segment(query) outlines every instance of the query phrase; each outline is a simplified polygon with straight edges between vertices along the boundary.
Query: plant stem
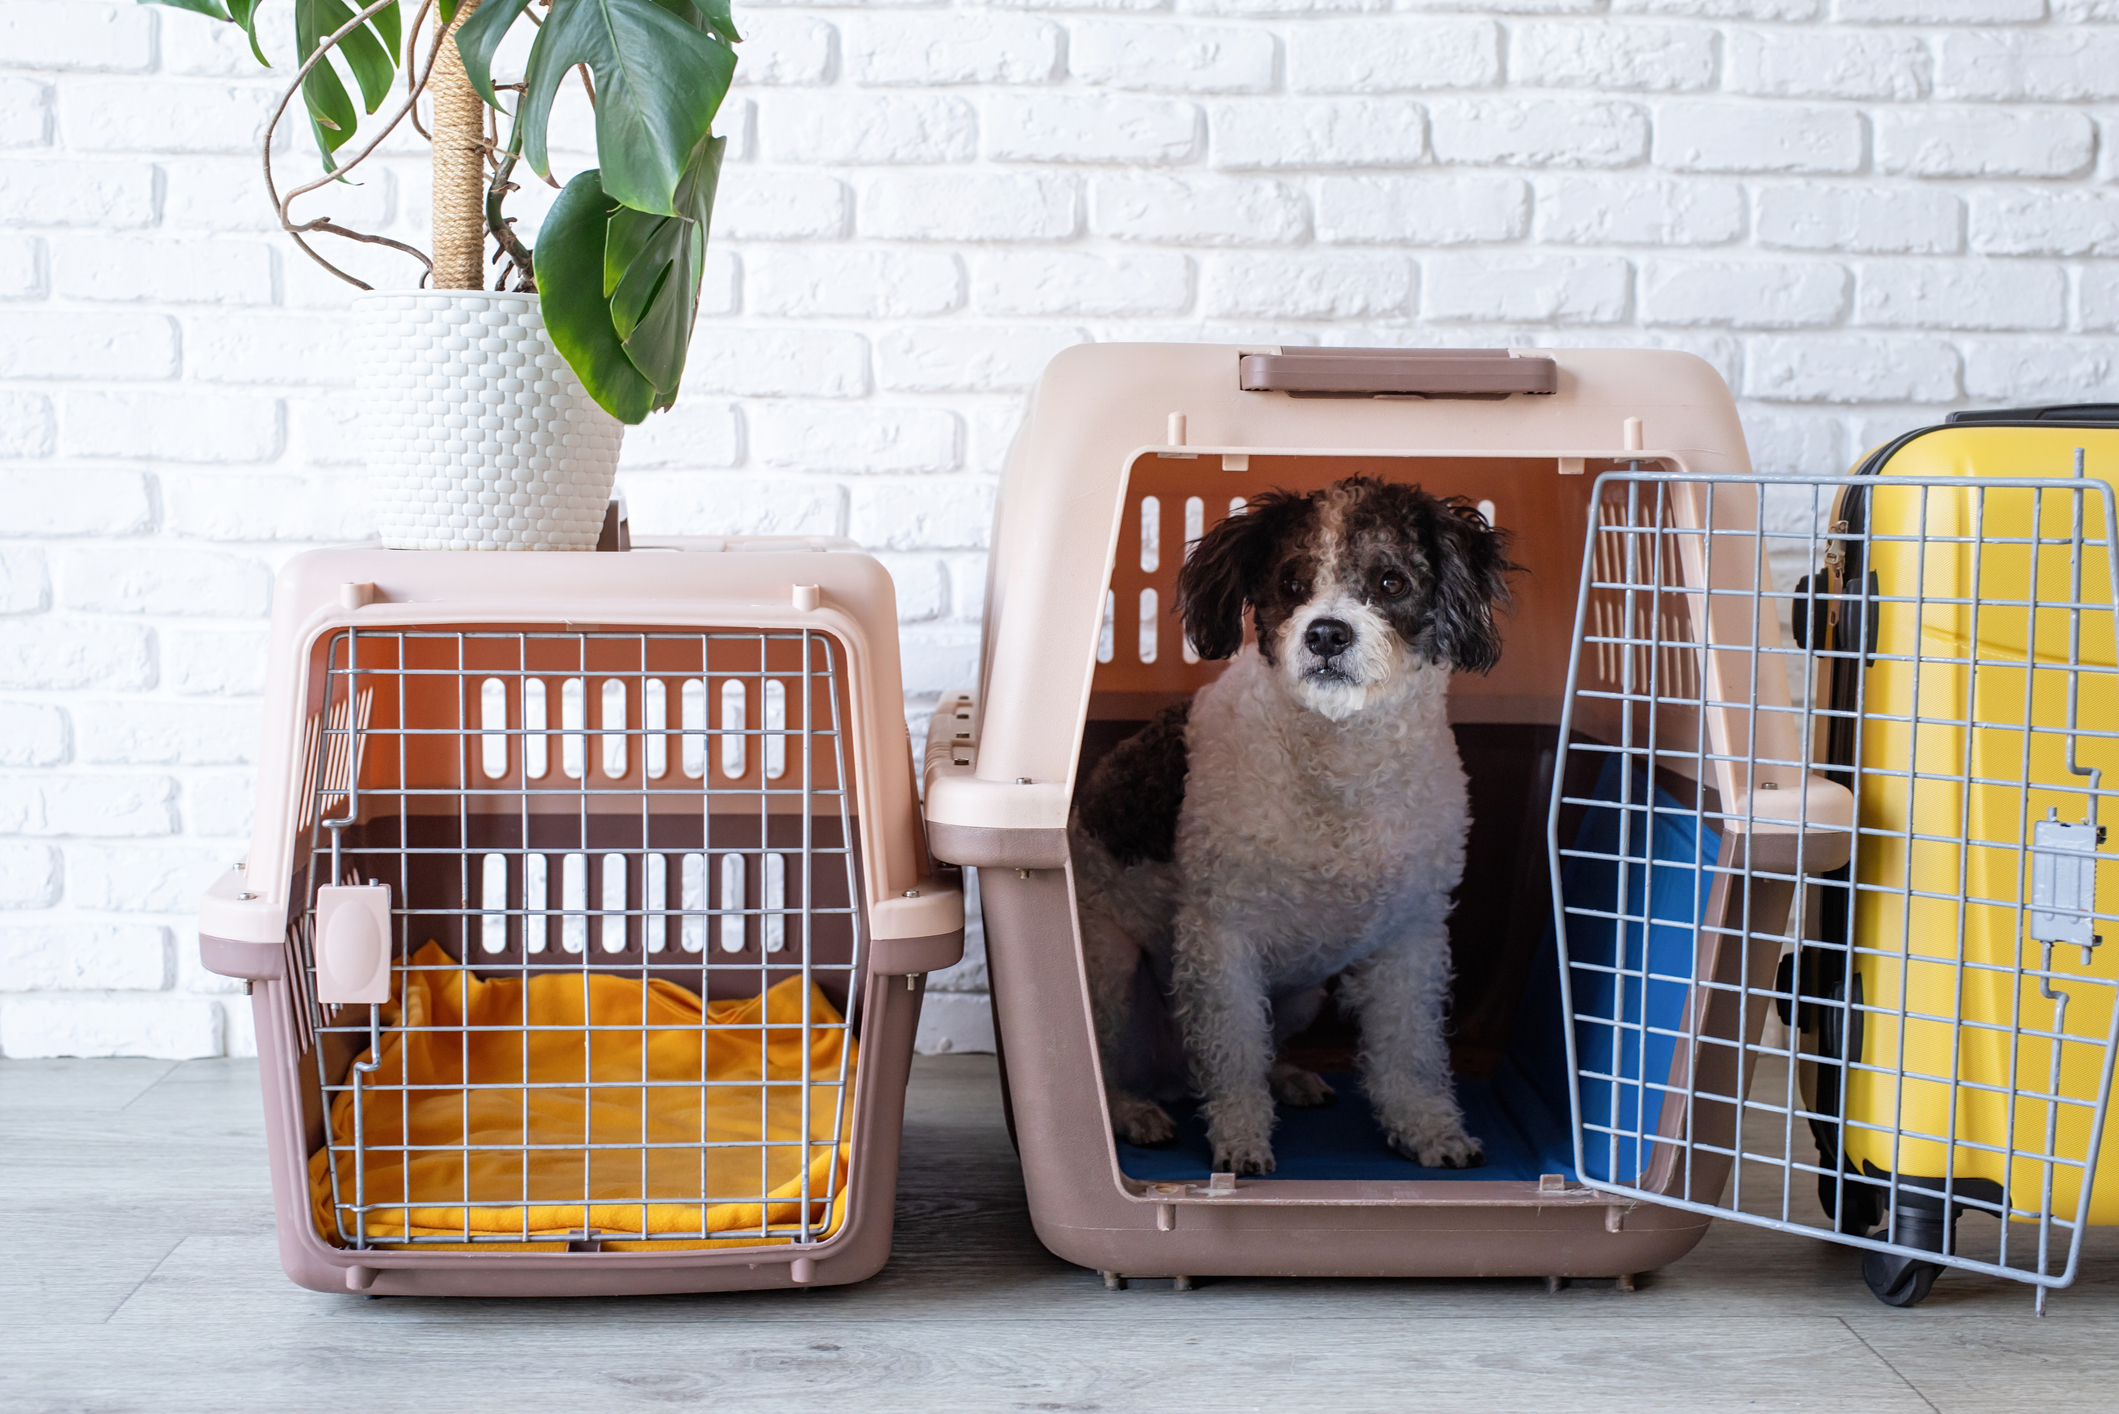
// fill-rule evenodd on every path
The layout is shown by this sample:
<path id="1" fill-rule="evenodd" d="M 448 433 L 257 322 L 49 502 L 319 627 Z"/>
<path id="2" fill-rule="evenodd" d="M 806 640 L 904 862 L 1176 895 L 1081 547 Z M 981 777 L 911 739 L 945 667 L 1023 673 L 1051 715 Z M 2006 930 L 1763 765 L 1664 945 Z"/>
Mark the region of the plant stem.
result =
<path id="1" fill-rule="evenodd" d="M 337 277 L 365 291 L 374 288 L 326 260 L 304 238 L 305 234 L 321 231 L 365 243 L 383 245 L 412 256 L 432 271 L 432 263 L 424 252 L 389 238 L 349 230 L 321 217 L 295 224 L 287 211 L 293 199 L 343 178 L 361 164 L 415 106 L 427 80 L 422 76 L 404 104 L 360 154 L 338 166 L 336 171 L 281 196 L 273 172 L 272 151 L 276 127 L 312 69 L 324 62 L 343 39 L 394 1 L 375 0 L 319 43 L 282 94 L 265 129 L 261 146 L 263 179 L 282 227 L 311 259 Z M 424 0 L 414 22 L 414 33 L 433 1 Z"/>
<path id="2" fill-rule="evenodd" d="M 507 145 L 500 151 L 499 161 L 485 197 L 485 213 L 487 229 L 497 242 L 501 252 L 514 266 L 518 289 L 527 291 L 535 289 L 533 253 L 516 235 L 508 218 L 503 216 L 502 207 L 506 195 L 517 189 L 510 179 L 519 157 L 521 134 L 519 127 Z M 508 278 L 504 275 L 501 282 L 503 288 Z"/>
<path id="3" fill-rule="evenodd" d="M 433 288 L 475 290 L 483 288 L 485 220 L 484 200 L 486 152 L 484 105 L 467 77 L 455 41 L 457 31 L 475 10 L 477 0 L 463 0 L 443 40 L 428 84 L 433 103 Z"/>

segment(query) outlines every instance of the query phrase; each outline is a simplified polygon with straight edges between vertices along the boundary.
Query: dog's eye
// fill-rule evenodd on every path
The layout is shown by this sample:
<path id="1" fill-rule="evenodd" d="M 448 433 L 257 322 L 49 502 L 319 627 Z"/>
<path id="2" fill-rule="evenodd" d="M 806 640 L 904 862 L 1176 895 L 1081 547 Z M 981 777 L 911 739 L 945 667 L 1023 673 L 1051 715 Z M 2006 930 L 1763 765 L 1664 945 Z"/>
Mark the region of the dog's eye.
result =
<path id="1" fill-rule="evenodd" d="M 1282 590 L 1289 598 L 1299 600 L 1306 598 L 1308 593 L 1308 586 L 1306 582 L 1298 577 L 1290 576 L 1283 580 Z"/>
<path id="2" fill-rule="evenodd" d="M 1396 571 L 1387 571 L 1378 579 L 1378 589 L 1383 597 L 1393 599 L 1403 596 L 1409 588 L 1409 582 L 1406 576 Z"/>

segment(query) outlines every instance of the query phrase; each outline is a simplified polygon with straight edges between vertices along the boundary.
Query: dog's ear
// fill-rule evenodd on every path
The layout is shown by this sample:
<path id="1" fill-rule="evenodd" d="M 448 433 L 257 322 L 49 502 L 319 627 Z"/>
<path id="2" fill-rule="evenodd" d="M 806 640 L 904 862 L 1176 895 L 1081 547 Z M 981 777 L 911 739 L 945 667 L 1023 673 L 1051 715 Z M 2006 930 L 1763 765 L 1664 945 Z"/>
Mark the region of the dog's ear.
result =
<path id="1" fill-rule="evenodd" d="M 1244 512 L 1228 516 L 1208 530 L 1192 548 L 1177 578 L 1177 607 L 1187 636 L 1202 660 L 1219 660 L 1234 656 L 1242 646 L 1244 605 L 1253 600 L 1271 566 L 1273 549 L 1283 533 L 1309 504 L 1308 497 L 1293 492 L 1273 491 L 1249 499 Z"/>
<path id="2" fill-rule="evenodd" d="M 1446 662 L 1458 671 L 1487 672 L 1499 661 L 1503 638 L 1495 618 L 1509 603 L 1508 575 L 1521 569 L 1507 558 L 1509 534 L 1490 525 L 1474 504 L 1460 496 L 1432 502 L 1428 519 L 1429 554 L 1434 580 L 1423 647 L 1432 662 Z"/>

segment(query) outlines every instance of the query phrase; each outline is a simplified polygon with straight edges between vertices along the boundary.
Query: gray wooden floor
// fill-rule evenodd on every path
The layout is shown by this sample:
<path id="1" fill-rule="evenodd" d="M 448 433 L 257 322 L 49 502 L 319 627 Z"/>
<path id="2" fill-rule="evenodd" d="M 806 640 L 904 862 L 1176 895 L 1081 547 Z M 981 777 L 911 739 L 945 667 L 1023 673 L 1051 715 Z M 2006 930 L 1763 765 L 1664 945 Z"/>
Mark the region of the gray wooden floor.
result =
<path id="1" fill-rule="evenodd" d="M 252 1062 L 0 1061 L 0 1408 L 7 1411 L 602 1410 L 697 1404 L 717 1411 L 838 1409 L 866 1414 L 889 1410 L 1531 1410 L 2115 1410 L 2119 1398 L 2119 1233 L 2096 1233 L 2084 1277 L 2035 1321 L 2027 1287 L 1952 1272 L 1918 1310 L 1887 1310 L 1867 1295 L 1850 1254 L 1805 1240 L 1720 1223 L 1695 1253 L 1626 1294 L 1591 1284 L 1550 1296 L 1535 1281 L 1214 1282 L 1186 1295 L 1154 1288 L 1117 1293 L 1041 1250 L 1028 1224 L 989 1056 L 922 1058 L 911 1092 L 895 1256 L 883 1274 L 861 1287 L 695 1297 L 509 1302 L 352 1299 L 300 1291 L 277 1270 Z"/>

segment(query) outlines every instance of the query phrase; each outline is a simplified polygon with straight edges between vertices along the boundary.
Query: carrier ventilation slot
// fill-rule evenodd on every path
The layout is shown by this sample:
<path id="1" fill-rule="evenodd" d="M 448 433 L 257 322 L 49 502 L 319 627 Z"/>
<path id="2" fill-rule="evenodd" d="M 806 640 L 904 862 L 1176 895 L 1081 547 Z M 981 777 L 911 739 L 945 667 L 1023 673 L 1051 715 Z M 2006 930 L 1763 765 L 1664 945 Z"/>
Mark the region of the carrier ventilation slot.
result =
<path id="1" fill-rule="evenodd" d="M 607 676 L 593 685 L 599 708 L 593 734 L 588 718 L 589 684 L 577 676 L 561 680 L 561 771 L 569 780 L 589 780 L 592 758 L 598 775 L 611 781 L 631 778 L 636 763 L 631 739 L 639 736 L 639 771 L 648 781 L 667 778 L 670 758 L 669 680 L 649 676 L 640 685 L 640 728 L 631 727 L 628 679 Z M 732 677 L 719 683 L 720 723 L 711 728 L 706 720 L 707 682 L 694 678 L 679 681 L 679 762 L 684 775 L 697 781 L 705 775 L 710 743 L 718 739 L 719 776 L 729 781 L 744 780 L 756 760 L 767 780 L 781 780 L 788 772 L 789 692 L 787 680 L 767 676 L 762 683 L 759 729 L 747 725 L 751 695 L 746 681 Z M 548 771 L 547 684 L 538 676 L 522 678 L 522 727 L 509 727 L 509 680 L 488 675 L 477 685 L 477 768 L 486 780 L 500 782 L 512 779 L 511 738 L 520 737 L 524 777 L 535 782 Z M 364 689 L 359 699 L 360 730 L 345 732 L 343 702 L 334 708 L 329 728 L 313 713 L 304 747 L 311 773 L 304 790 L 305 799 L 313 799 L 317 732 L 330 733 L 333 745 L 325 767 L 332 782 L 345 779 L 344 738 L 362 738 L 370 718 L 372 690 Z M 748 742 L 753 735 L 761 740 L 754 758 Z M 599 740 L 594 754 L 587 745 L 592 734 Z M 313 814 L 303 817 L 305 829 L 314 823 Z"/>
<path id="2" fill-rule="evenodd" d="M 310 713 L 305 730 L 301 830 L 306 833 L 316 825 L 319 810 L 332 817 L 343 812 L 349 790 L 359 780 L 373 708 L 373 688 L 362 688 L 349 703 L 343 696 L 332 705 L 328 713 Z"/>

